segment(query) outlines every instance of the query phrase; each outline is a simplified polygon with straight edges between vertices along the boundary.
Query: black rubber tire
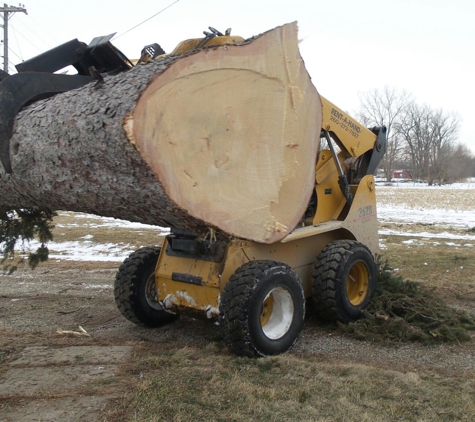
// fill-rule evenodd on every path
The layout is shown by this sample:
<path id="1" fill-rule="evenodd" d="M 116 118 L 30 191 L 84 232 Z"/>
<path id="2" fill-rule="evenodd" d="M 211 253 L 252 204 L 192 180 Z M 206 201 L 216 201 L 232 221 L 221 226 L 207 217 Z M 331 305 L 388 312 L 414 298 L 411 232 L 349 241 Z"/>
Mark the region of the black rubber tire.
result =
<path id="1" fill-rule="evenodd" d="M 312 294 L 315 307 L 315 311 L 320 318 L 331 321 L 338 321 L 345 324 L 357 320 L 370 302 L 374 294 L 377 281 L 377 275 L 374 259 L 369 249 L 361 243 L 351 240 L 337 240 L 327 245 L 322 251 L 314 265 L 312 272 Z M 360 288 L 357 289 L 358 294 L 354 294 L 354 289 L 351 293 L 347 291 L 352 288 L 350 284 L 350 271 L 361 272 Z M 359 277 L 353 277 L 353 282 Z"/>
<path id="2" fill-rule="evenodd" d="M 161 248 L 159 247 L 144 247 L 132 253 L 121 265 L 116 275 L 114 287 L 114 292 L 115 302 L 122 315 L 128 320 L 138 325 L 150 327 L 158 327 L 176 320 L 179 316 L 162 310 L 158 302 L 151 306 L 146 292 L 148 279 L 153 275 L 157 263 Z"/>
<path id="3" fill-rule="evenodd" d="M 298 276 L 288 265 L 272 261 L 253 261 L 243 265 L 234 272 L 226 286 L 220 300 L 220 314 L 219 321 L 224 340 L 231 350 L 240 356 L 259 357 L 284 353 L 294 345 L 301 331 L 305 315 L 305 298 L 303 289 Z M 270 311 L 267 321 L 265 310 L 268 303 Z"/>

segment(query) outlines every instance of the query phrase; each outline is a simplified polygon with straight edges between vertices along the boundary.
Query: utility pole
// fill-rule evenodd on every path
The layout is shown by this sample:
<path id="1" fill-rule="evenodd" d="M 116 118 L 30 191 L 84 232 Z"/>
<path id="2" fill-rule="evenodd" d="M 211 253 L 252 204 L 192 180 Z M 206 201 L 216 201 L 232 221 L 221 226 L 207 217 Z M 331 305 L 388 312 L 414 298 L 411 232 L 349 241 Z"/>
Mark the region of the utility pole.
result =
<path id="1" fill-rule="evenodd" d="M 3 36 L 4 48 L 4 54 L 3 58 L 4 62 L 4 71 L 8 73 L 8 22 L 10 15 L 16 12 L 22 12 L 27 14 L 27 10 L 23 7 L 8 6 L 5 2 L 4 7 L 0 7 L 0 13 L 4 14 L 3 21 L 4 19 L 4 24 L 0 26 L 3 27 L 4 37 Z"/>

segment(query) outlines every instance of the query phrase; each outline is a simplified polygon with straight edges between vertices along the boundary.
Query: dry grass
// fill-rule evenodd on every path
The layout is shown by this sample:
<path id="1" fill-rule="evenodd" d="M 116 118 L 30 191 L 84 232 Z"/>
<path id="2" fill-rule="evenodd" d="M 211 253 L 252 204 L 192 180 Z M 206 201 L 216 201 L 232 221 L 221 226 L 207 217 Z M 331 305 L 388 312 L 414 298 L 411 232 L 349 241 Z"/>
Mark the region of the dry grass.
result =
<path id="1" fill-rule="evenodd" d="M 159 228 L 134 228 L 112 227 L 108 225 L 109 221 L 104 221 L 96 217 L 80 214 L 81 218 L 77 218 L 78 214 L 61 212 L 54 220 L 55 227 L 53 230 L 54 240 L 58 242 L 62 242 L 84 240 L 86 236 L 94 236 L 87 239 L 93 242 L 105 244 L 110 243 L 116 243 L 130 245 L 131 249 L 137 249 L 143 246 L 154 245 L 160 245 L 163 241 L 163 231 Z"/>
<path id="2" fill-rule="evenodd" d="M 383 203 L 387 205 L 394 204 L 411 208 L 448 209 L 470 211 L 474 211 L 474 197 L 475 191 L 472 189 L 441 189 L 437 187 L 421 187 L 416 184 L 414 188 L 401 187 L 403 188 L 377 186 L 377 199 L 378 203 Z"/>
<path id="3" fill-rule="evenodd" d="M 392 230 L 396 232 L 405 231 L 408 235 L 403 237 L 405 239 L 398 239 L 398 242 L 405 240 L 411 239 L 411 232 L 421 243 L 432 245 L 443 242 L 448 241 L 443 239 L 424 237 L 420 236 L 420 233 L 438 234 L 442 231 L 448 231 L 452 234 L 461 235 L 473 235 L 475 232 L 475 228 L 451 227 L 448 229 L 445 227 L 441 229 L 441 226 L 430 222 L 424 223 L 401 223 L 381 222 L 380 220 L 379 225 L 380 229 L 388 230 Z M 459 239 L 458 243 L 464 242 Z"/>
<path id="4" fill-rule="evenodd" d="M 468 301 L 475 300 L 475 264 L 473 248 L 448 246 L 443 244 L 436 246 L 420 242 L 416 245 L 405 245 L 400 243 L 406 238 L 391 236 L 385 241 L 388 249 L 382 252 L 382 257 L 388 260 L 394 270 L 395 274 L 407 279 L 420 282 L 429 287 L 436 289 L 441 296 L 450 300 L 462 296 Z"/>
<path id="5" fill-rule="evenodd" d="M 475 404 L 473 400 L 475 380 L 469 376 L 445 375 L 429 371 L 421 372 L 393 369 L 384 369 L 348 362 L 328 362 L 328 360 L 290 354 L 258 360 L 235 357 L 222 349 L 220 343 L 212 343 L 206 347 L 200 348 L 191 347 L 143 352 L 130 375 L 140 379 L 135 392 L 131 393 L 127 401 L 121 401 L 116 409 L 108 414 L 105 420 L 150 421 L 228 421 L 384 421 L 392 420 L 431 421 L 473 420 L 475 416 Z"/>

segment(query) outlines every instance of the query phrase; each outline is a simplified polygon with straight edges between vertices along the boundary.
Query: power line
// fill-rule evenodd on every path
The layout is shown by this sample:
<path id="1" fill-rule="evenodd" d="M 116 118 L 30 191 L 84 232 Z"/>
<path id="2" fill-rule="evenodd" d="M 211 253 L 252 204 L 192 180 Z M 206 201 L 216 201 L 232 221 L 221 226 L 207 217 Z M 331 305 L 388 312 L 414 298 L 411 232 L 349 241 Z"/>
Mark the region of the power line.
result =
<path id="1" fill-rule="evenodd" d="M 59 41 L 57 37 L 53 35 L 49 32 L 38 22 L 30 15 L 28 15 L 29 19 L 35 23 L 38 27 L 42 31 L 51 38 L 51 40 L 53 43 L 53 45 L 58 45 Z M 40 38 L 31 27 L 29 24 L 25 26 L 35 35 L 39 38 Z M 51 42 L 47 42 L 43 39 L 40 40 L 48 46 L 52 45 Z M 19 21 L 23 23 L 21 19 Z"/>
<path id="2" fill-rule="evenodd" d="M 12 74 L 16 72 L 16 68 L 14 64 L 10 61 L 8 63 L 8 72 L 9 70 L 10 74 Z"/>
<path id="3" fill-rule="evenodd" d="M 117 36 L 112 39 L 116 40 L 134 29 L 148 21 L 155 17 L 172 6 L 178 2 L 180 0 L 177 0 L 175 1 L 169 5 L 152 16 L 148 18 L 142 22 L 136 25 L 130 29 L 126 31 L 118 36 Z"/>
<path id="4" fill-rule="evenodd" d="M 24 60 L 20 45 L 17 38 L 16 33 L 15 27 L 11 26 L 18 49 L 18 50 L 20 54 L 22 62 Z M 10 51 L 12 50 L 10 49 L 9 49 Z"/>
<path id="5" fill-rule="evenodd" d="M 19 60 L 23 61 L 23 58 L 19 56 L 9 47 L 9 49 L 8 47 L 10 53 L 17 57 Z"/>
<path id="6" fill-rule="evenodd" d="M 37 27 L 52 39 L 49 41 L 46 40 L 33 29 L 31 23 L 26 24 L 21 20 L 23 19 L 18 18 L 16 24 L 17 31 L 21 32 L 19 28 L 18 27 L 17 23 L 20 23 L 22 25 L 21 28 L 22 31 L 27 30 L 33 35 L 35 39 L 41 41 L 42 44 L 46 46 L 47 49 L 51 48 L 51 46 L 54 46 L 59 44 L 59 43 L 56 39 L 52 38 L 50 34 L 44 31 L 44 29 L 40 26 Z M 29 15 L 28 18 L 34 22 L 35 23 L 37 22 Z M 44 48 L 43 50 L 40 51 L 44 51 Z"/>
<path id="7" fill-rule="evenodd" d="M 27 42 L 37 50 L 41 53 L 45 50 L 41 49 L 36 45 L 28 38 L 25 36 L 20 32 L 17 34 L 20 36 Z"/>

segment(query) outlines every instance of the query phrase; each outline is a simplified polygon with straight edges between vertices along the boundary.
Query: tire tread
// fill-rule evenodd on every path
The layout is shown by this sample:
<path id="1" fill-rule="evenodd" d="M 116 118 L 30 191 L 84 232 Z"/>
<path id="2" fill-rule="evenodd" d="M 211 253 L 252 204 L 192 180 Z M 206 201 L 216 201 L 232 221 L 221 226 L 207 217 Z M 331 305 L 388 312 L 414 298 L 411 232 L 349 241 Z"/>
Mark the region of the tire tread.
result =
<path id="1" fill-rule="evenodd" d="M 343 323 L 351 322 L 351 319 L 344 313 L 339 305 L 338 291 L 341 280 L 338 279 L 339 268 L 346 254 L 352 253 L 352 249 L 358 246 L 366 249 L 369 254 L 371 254 L 368 248 L 361 243 L 353 240 L 337 240 L 327 245 L 322 251 L 314 265 L 312 271 L 312 294 L 315 305 L 315 312 L 319 318 L 330 321 L 339 321 Z"/>
<path id="2" fill-rule="evenodd" d="M 153 320 L 141 310 L 137 299 L 139 294 L 139 288 L 138 284 L 140 276 L 152 262 L 157 262 L 161 248 L 159 247 L 142 247 L 128 256 L 121 265 L 116 275 L 114 286 L 114 297 L 117 308 L 126 319 L 135 324 L 146 327 L 154 327 L 162 325 L 175 319 L 173 314 L 165 315 L 161 319 Z"/>
<path id="3" fill-rule="evenodd" d="M 246 328 L 249 311 L 249 305 L 256 283 L 267 271 L 277 266 L 285 268 L 288 271 L 294 272 L 288 265 L 274 261 L 266 260 L 264 261 L 252 261 L 238 268 L 234 274 L 230 277 L 229 281 L 226 285 L 220 299 L 220 314 L 219 321 L 225 344 L 235 353 L 239 355 L 254 358 L 264 356 L 253 345 L 251 339 L 250 334 Z"/>

